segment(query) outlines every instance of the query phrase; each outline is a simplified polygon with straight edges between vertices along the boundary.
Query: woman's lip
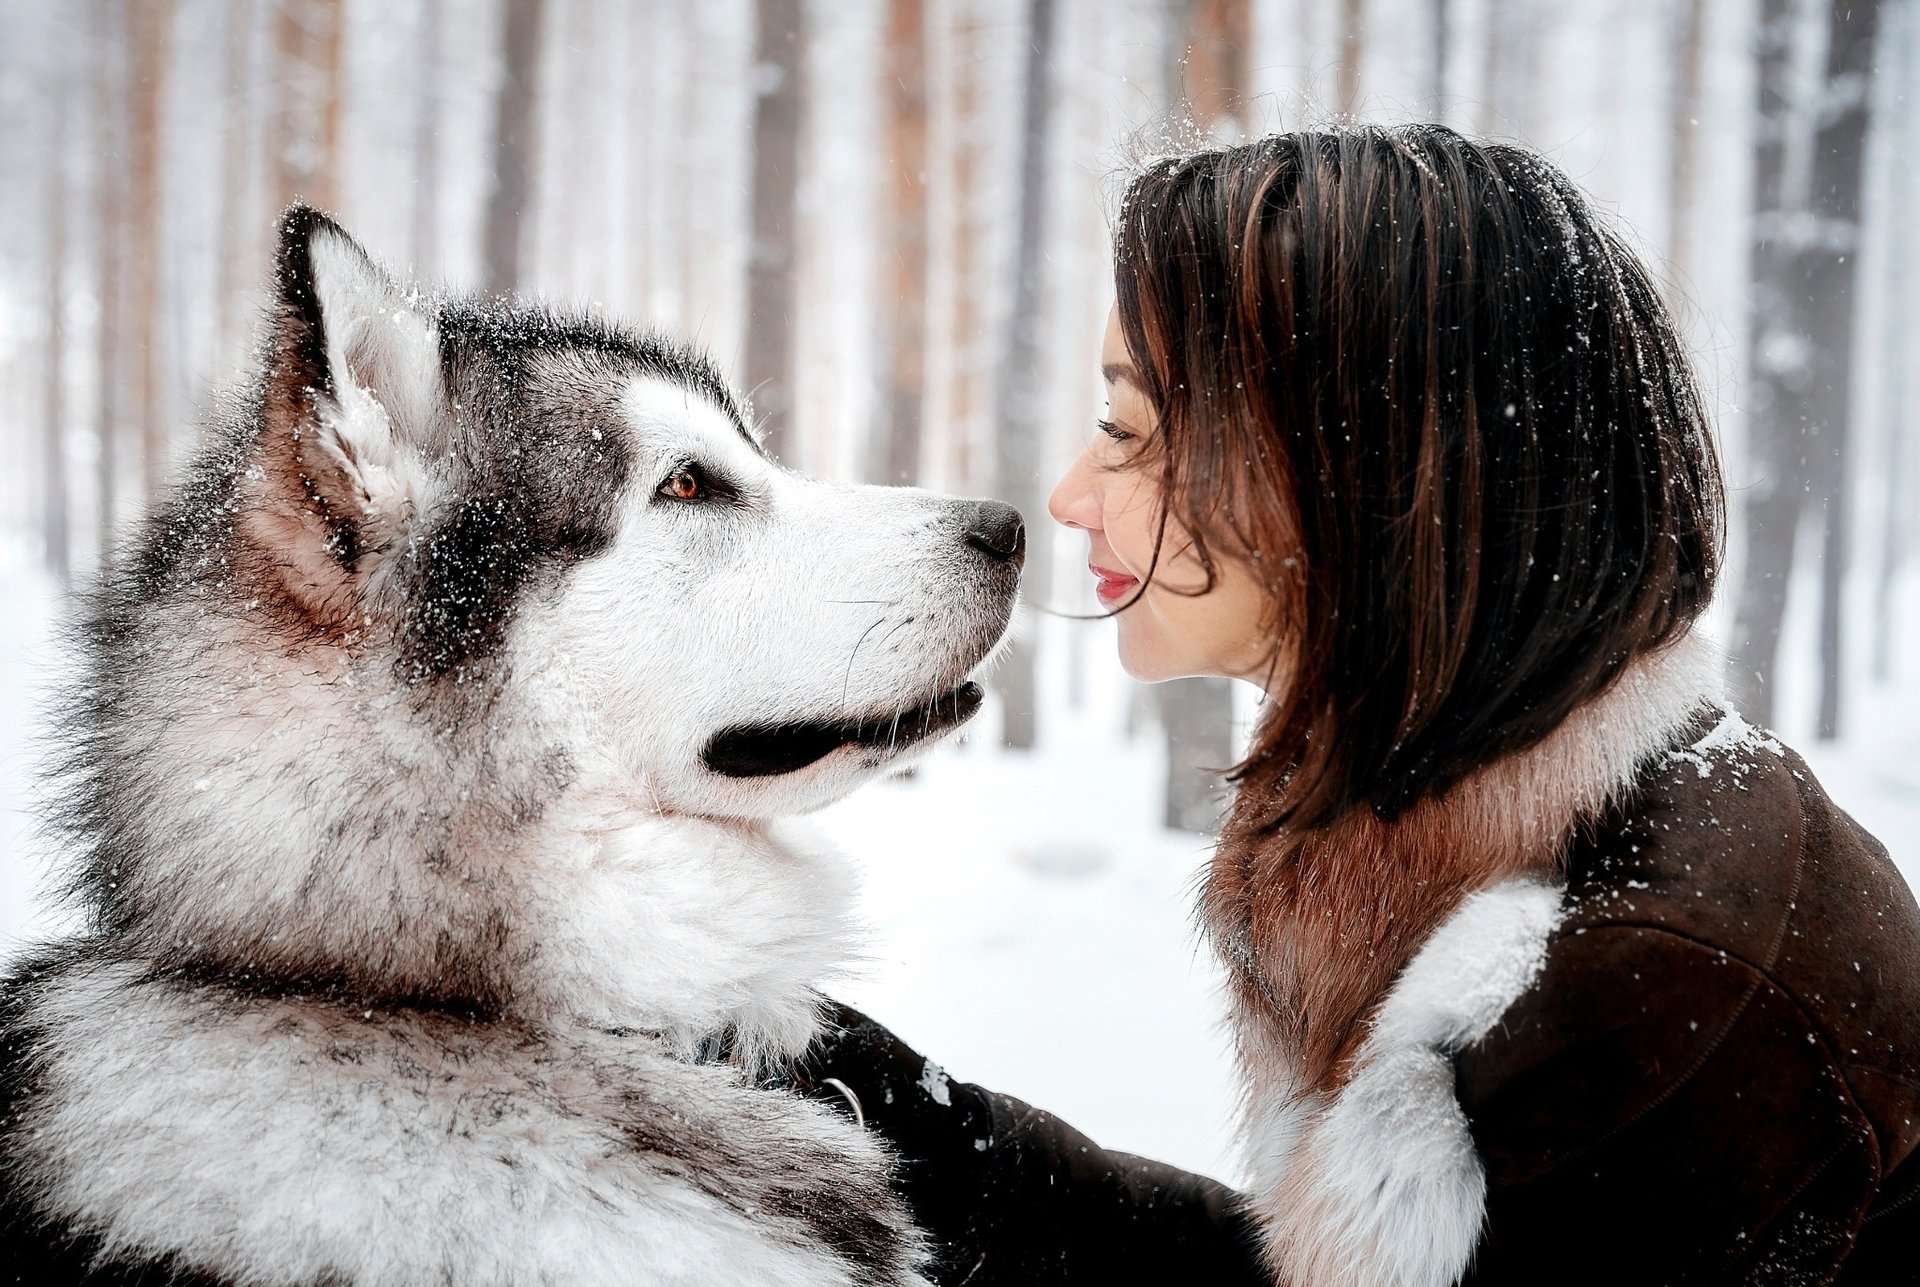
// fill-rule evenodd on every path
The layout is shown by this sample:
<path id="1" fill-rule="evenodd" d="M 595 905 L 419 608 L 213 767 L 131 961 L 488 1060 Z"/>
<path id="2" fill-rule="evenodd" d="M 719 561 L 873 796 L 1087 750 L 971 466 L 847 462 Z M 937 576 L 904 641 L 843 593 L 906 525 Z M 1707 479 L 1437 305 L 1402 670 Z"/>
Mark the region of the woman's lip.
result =
<path id="1" fill-rule="evenodd" d="M 1089 563 L 1089 569 L 1097 579 L 1096 593 L 1102 600 L 1117 598 L 1125 594 L 1133 587 L 1138 585 L 1138 579 L 1124 573 L 1117 572 Z"/>

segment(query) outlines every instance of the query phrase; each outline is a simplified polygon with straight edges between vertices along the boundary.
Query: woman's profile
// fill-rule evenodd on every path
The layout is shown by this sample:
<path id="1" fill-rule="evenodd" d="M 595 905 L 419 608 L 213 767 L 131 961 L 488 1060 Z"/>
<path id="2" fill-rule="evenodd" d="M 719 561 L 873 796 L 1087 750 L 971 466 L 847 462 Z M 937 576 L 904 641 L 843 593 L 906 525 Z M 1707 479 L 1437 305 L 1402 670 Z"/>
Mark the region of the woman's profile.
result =
<path id="1" fill-rule="evenodd" d="M 1440 126 L 1350 127 L 1288 134 L 1150 164 L 1129 185 L 1115 225 L 1115 309 L 1101 356 L 1110 409 L 1050 500 L 1054 518 L 1085 533 L 1101 603 L 1118 617 L 1121 660 L 1138 679 L 1221 674 L 1258 683 L 1267 695 L 1199 903 L 1204 936 L 1225 969 L 1242 1086 L 1247 1192 L 1111 1153 L 1019 1101 L 944 1079 L 932 1103 L 918 1056 L 856 1013 L 807 1073 L 846 1084 L 903 1156 L 903 1187 L 955 1282 L 1236 1281 L 1296 1284 L 1907 1282 L 1920 1248 L 1920 910 L 1881 846 L 1832 803 L 1794 752 L 1723 707 L 1719 656 L 1699 630 L 1723 557 L 1720 469 L 1688 359 L 1645 269 L 1556 168 L 1523 148 L 1475 142 Z"/>

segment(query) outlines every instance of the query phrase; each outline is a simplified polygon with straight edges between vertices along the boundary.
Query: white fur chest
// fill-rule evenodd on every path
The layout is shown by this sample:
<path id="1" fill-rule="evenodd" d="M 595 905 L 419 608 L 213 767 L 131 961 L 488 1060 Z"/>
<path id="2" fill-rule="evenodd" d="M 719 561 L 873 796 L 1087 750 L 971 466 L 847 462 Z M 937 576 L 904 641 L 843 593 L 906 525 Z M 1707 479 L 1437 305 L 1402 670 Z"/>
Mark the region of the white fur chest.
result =
<path id="1" fill-rule="evenodd" d="M 44 1217 L 100 1240 L 102 1258 L 173 1259 L 233 1282 L 695 1284 L 727 1279 L 807 1287 L 870 1280 L 831 1251 L 815 1189 L 885 1193 L 886 1162 L 868 1138 L 826 1110 L 796 1098 L 750 1089 L 731 1068 L 689 1066 L 644 1041 L 580 1028 L 544 1031 L 423 1014 L 354 1014 L 320 1001 L 250 999 L 144 976 L 139 964 L 121 962 L 74 966 L 38 985 L 29 1021 L 43 1037 L 14 1174 L 29 1177 Z M 910 1248 L 914 1236 L 902 1220 L 895 1234 Z"/>
<path id="2" fill-rule="evenodd" d="M 535 1014 L 569 1014 L 596 1025 L 657 1031 L 678 1051 L 690 1051 L 707 1034 L 727 1028 L 749 1058 L 798 1056 L 817 1031 L 817 984 L 847 961 L 853 879 L 844 859 L 806 841 L 798 827 L 645 814 L 588 800 L 572 805 L 560 828 L 575 840 L 546 855 L 525 916 L 534 930 L 525 977 L 529 1005 Z"/>

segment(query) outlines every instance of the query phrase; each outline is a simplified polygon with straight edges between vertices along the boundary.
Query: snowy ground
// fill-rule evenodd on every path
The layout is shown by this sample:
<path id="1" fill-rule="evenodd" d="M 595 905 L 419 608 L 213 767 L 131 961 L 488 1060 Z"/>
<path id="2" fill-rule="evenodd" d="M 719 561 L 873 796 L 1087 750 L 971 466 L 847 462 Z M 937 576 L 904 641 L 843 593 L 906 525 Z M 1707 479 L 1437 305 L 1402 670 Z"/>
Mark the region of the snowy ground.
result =
<path id="1" fill-rule="evenodd" d="M 1237 1173 L 1227 1133 L 1233 1097 L 1214 970 L 1190 928 L 1191 889 L 1207 855 L 1204 841 L 1157 826 L 1160 768 L 1153 738 L 1124 738 L 1125 689 L 1101 667 L 1090 667 L 1073 704 L 1050 711 L 1050 746 L 1032 758 L 993 753 L 991 711 L 966 743 L 943 748 L 910 779 L 878 783 L 815 819 L 815 826 L 859 863 L 865 876 L 864 911 L 872 929 L 861 966 L 833 990 L 875 1016 L 959 1077 L 1013 1093 L 1055 1112 L 1105 1143 L 1230 1178 Z M 35 898 L 41 872 L 30 814 L 33 711 L 53 664 L 51 590 L 19 555 L 0 545 L 0 954 L 48 923 Z M 1911 679 L 1901 693 L 1870 693 L 1858 704 L 1873 714 L 1853 741 L 1823 747 L 1789 724 L 1787 738 L 1804 751 L 1835 798 L 1890 847 L 1911 880 L 1920 883 L 1920 695 Z M 1089 658 L 1111 656 L 1103 628 L 1054 622 L 1049 631 L 1086 630 L 1077 648 Z M 1055 673 L 1051 692 L 1074 689 Z"/>

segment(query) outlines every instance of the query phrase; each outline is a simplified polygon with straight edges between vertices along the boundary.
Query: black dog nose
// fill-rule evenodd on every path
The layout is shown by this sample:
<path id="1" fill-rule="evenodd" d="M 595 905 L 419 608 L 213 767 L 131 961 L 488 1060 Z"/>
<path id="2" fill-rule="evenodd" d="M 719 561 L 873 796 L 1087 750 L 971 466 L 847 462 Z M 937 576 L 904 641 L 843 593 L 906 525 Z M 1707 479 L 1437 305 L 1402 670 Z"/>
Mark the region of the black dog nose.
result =
<path id="1" fill-rule="evenodd" d="M 967 544 L 997 560 L 1017 563 L 1023 560 L 1025 548 L 1025 527 L 1019 511 L 1010 505 L 995 501 L 983 501 L 975 504 L 964 535 Z"/>

